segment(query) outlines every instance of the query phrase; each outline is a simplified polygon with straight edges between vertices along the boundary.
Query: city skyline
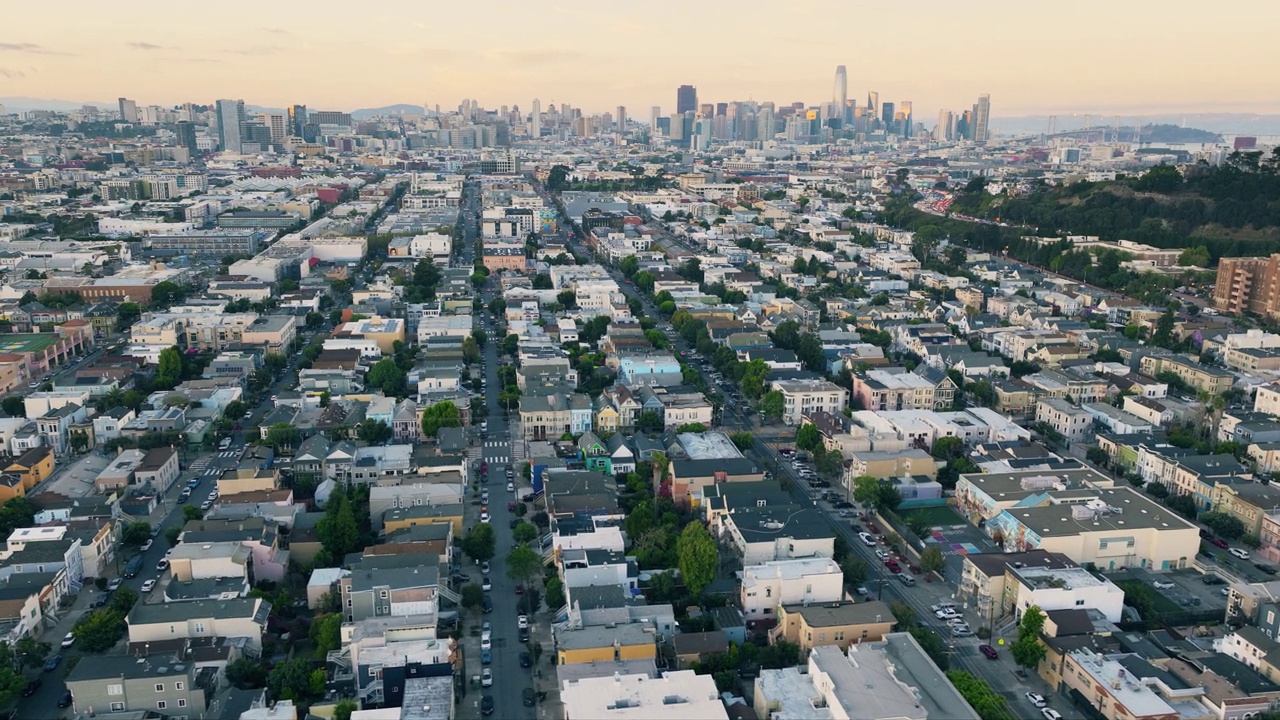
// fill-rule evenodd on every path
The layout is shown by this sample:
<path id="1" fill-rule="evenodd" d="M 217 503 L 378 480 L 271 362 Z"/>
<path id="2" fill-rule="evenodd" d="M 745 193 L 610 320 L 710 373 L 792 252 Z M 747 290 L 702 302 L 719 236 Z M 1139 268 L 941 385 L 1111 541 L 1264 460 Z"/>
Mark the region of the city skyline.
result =
<path id="1" fill-rule="evenodd" d="M 524 30 L 498 44 L 464 9 L 430 8 L 398 0 L 383 3 L 360 27 L 289 8 L 230 1 L 252 13 L 213 13 L 192 24 L 176 24 L 172 16 L 149 12 L 136 0 L 107 5 L 85 2 L 13 7 L 0 40 L 0 94 L 93 103 L 126 96 L 142 104 L 212 103 L 216 98 L 243 98 L 247 104 L 282 108 L 298 102 L 345 111 L 403 103 L 450 107 L 470 97 L 486 107 L 566 102 L 596 114 L 619 106 L 673 108 L 672 87 L 694 85 L 701 103 L 755 100 L 815 105 L 832 100 L 832 67 L 846 65 L 849 98 L 876 91 L 889 102 L 912 99 L 917 117 L 930 119 L 941 109 L 965 107 L 980 93 L 999 98 L 1000 116 L 1078 112 L 1280 112 L 1280 79 L 1239 71 L 1272 63 L 1264 23 L 1243 23 L 1231 38 L 1199 54 L 1168 51 L 1180 37 L 1190 43 L 1203 29 L 1201 21 L 1183 17 L 1147 0 L 1118 5 L 1089 0 L 1072 6 L 1083 17 L 1095 9 L 1107 23 L 1082 23 L 1062 51 L 1049 52 L 1040 33 L 1026 32 L 1028 16 L 1051 12 L 1032 7 L 1014 18 L 950 4 L 930 3 L 925 24 L 920 11 L 817 1 L 801 3 L 763 25 L 751 13 L 659 2 L 656 12 L 609 11 L 574 0 L 543 8 L 497 0 L 490 9 Z M 613 47 L 567 43 L 566 39 L 601 30 L 680 52 L 619 54 Z M 1151 13 L 1160 13 L 1162 33 L 1134 34 L 1129 29 L 1151 21 Z M 1260 1 L 1238 0 L 1227 4 L 1242 12 L 1267 9 Z M 681 21 L 663 24 L 660 19 L 665 5 L 680 9 Z M 860 28 L 855 49 L 849 43 L 849 28 Z"/>

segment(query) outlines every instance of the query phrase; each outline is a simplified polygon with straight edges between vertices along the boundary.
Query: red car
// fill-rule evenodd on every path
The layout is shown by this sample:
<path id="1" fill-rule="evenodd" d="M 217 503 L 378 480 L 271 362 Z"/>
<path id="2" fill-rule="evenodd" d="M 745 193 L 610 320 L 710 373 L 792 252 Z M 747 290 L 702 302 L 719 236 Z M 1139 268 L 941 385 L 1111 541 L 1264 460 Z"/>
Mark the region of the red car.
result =
<path id="1" fill-rule="evenodd" d="M 1215 546 L 1223 549 L 1227 549 L 1229 547 L 1228 543 L 1224 540 L 1220 538 L 1212 538 L 1209 542 Z"/>
<path id="2" fill-rule="evenodd" d="M 885 561 L 885 567 L 892 573 L 896 574 L 901 573 L 901 568 L 897 561 L 892 558 Z"/>
<path id="3" fill-rule="evenodd" d="M 998 659 L 998 653 L 995 648 L 987 644 L 979 645 L 979 650 L 984 656 L 990 660 L 994 660 Z"/>

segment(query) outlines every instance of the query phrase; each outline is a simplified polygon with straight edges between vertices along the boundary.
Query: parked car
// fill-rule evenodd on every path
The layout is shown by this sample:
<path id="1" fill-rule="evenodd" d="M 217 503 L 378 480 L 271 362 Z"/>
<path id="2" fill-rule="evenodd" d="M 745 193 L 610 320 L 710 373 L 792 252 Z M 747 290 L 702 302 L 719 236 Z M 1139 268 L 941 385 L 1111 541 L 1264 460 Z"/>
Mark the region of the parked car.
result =
<path id="1" fill-rule="evenodd" d="M 518 629 L 527 629 L 529 626 L 528 616 L 523 614 L 518 616 L 517 621 Z"/>
<path id="2" fill-rule="evenodd" d="M 858 586 L 855 590 L 856 594 L 864 597 L 869 596 L 869 590 L 864 586 Z"/>
<path id="3" fill-rule="evenodd" d="M 481 654 L 481 661 L 483 665 L 489 665 L 492 661 L 492 653 L 490 649 L 482 649 Z"/>
<path id="4" fill-rule="evenodd" d="M 152 539 L 149 539 L 144 542 L 140 548 L 141 552 L 145 552 L 149 550 L 153 546 L 154 542 Z"/>
<path id="5" fill-rule="evenodd" d="M 858 536 L 861 541 L 868 547 L 877 547 L 877 541 L 875 537 L 865 532 L 860 532 Z"/>
<path id="6" fill-rule="evenodd" d="M 43 666 L 44 672 L 51 672 L 59 666 L 62 660 L 61 655 L 53 655 L 47 659 Z"/>
<path id="7" fill-rule="evenodd" d="M 492 669 L 487 667 L 482 670 L 481 679 L 481 685 L 484 687 L 491 687 L 494 681 Z"/>
<path id="8" fill-rule="evenodd" d="M 519 656 L 520 667 L 524 668 L 528 668 L 532 667 L 532 658 L 529 652 L 521 652 Z"/>
<path id="9" fill-rule="evenodd" d="M 153 590 L 156 584 L 156 579 L 148 579 L 142 584 L 141 589 L 141 593 L 145 594 Z"/>
<path id="10" fill-rule="evenodd" d="M 1207 574 L 1202 577 L 1203 584 L 1212 586 L 1213 585 L 1222 585 L 1227 582 L 1221 577 L 1215 574 Z"/>
<path id="11" fill-rule="evenodd" d="M 1250 553 L 1242 548 L 1237 547 L 1233 547 L 1228 550 L 1230 554 L 1240 559 L 1245 560 L 1249 559 Z"/>
<path id="12" fill-rule="evenodd" d="M 978 647 L 981 654 L 990 660 L 994 660 L 998 659 L 998 653 L 995 648 L 988 644 L 983 644 Z"/>
<path id="13" fill-rule="evenodd" d="M 489 695 L 483 695 L 481 703 L 481 711 L 483 715 L 490 715 L 494 712 L 495 706 L 493 697 Z"/>
<path id="14" fill-rule="evenodd" d="M 1045 707 L 1041 709 L 1041 713 L 1045 720 L 1062 720 L 1062 715 L 1054 709 Z"/>
<path id="15" fill-rule="evenodd" d="M 36 694 L 42 686 L 42 678 L 29 678 L 26 685 L 20 694 L 24 697 L 30 697 Z"/>
<path id="16" fill-rule="evenodd" d="M 167 558 L 163 558 L 158 561 L 156 568 L 157 570 L 162 572 L 166 570 L 169 566 L 169 562 Z"/>
<path id="17" fill-rule="evenodd" d="M 69 648 L 73 646 L 75 642 L 75 637 L 73 632 L 67 632 L 60 644 L 62 648 Z"/>
<path id="18" fill-rule="evenodd" d="M 60 697 L 56 705 L 60 708 L 67 708 L 72 704 L 73 698 L 70 691 L 65 691 Z"/>
<path id="19" fill-rule="evenodd" d="M 108 583 L 107 588 L 107 592 L 112 592 L 121 586 L 122 582 L 122 578 L 114 578 Z"/>
<path id="20" fill-rule="evenodd" d="M 1213 545 L 1222 549 L 1226 549 L 1229 547 L 1228 542 L 1220 538 L 1213 538 L 1208 541 Z"/>
<path id="21" fill-rule="evenodd" d="M 1175 583 L 1166 581 L 1155 581 L 1151 584 L 1157 589 L 1171 589 L 1175 587 Z"/>
<path id="22" fill-rule="evenodd" d="M 892 573 L 896 574 L 902 572 L 901 567 L 897 561 L 893 559 L 890 559 L 885 562 L 885 567 Z"/>
<path id="23" fill-rule="evenodd" d="M 1033 692 L 1028 692 L 1024 695 L 1032 705 L 1038 708 L 1044 708 L 1047 704 L 1045 698 L 1040 694 Z"/>

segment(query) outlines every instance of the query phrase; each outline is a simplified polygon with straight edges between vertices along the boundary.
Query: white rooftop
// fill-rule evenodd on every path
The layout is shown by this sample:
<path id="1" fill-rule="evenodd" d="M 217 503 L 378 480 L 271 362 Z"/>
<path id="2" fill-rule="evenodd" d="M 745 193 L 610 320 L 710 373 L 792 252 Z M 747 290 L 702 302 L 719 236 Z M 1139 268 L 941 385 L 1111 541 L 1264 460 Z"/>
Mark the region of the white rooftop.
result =
<path id="1" fill-rule="evenodd" d="M 677 718 L 684 720 L 728 720 L 728 715 L 711 676 L 695 674 L 694 670 L 666 671 L 660 678 L 652 678 L 642 674 L 596 678 L 585 678 L 566 681 L 561 687 L 561 698 L 566 718 L 591 718 L 595 720 L 651 720 L 664 717 Z"/>

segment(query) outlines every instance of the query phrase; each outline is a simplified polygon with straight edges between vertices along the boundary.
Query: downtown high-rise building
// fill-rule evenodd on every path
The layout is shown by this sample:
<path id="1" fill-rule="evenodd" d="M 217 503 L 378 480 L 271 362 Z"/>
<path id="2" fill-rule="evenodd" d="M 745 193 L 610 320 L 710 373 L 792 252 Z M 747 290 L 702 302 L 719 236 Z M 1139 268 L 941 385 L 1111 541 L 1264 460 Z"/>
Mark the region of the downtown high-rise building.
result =
<path id="1" fill-rule="evenodd" d="M 117 99 L 122 122 L 131 123 L 136 123 L 140 120 L 136 101 L 121 97 Z"/>
<path id="2" fill-rule="evenodd" d="M 308 114 L 306 106 L 295 104 L 288 109 L 288 121 L 290 128 L 290 133 L 297 137 L 304 137 L 304 129 L 308 121 Z"/>
<path id="3" fill-rule="evenodd" d="M 934 139 L 939 142 L 949 142 L 955 140 L 955 116 L 953 112 L 949 110 L 939 110 L 937 121 L 934 131 Z"/>
<path id="4" fill-rule="evenodd" d="M 660 134 L 659 125 L 662 117 L 661 112 L 661 106 L 651 106 L 650 119 L 650 133 L 655 136 Z"/>
<path id="5" fill-rule="evenodd" d="M 871 91 L 868 93 L 867 112 L 870 115 L 872 123 L 879 118 L 881 110 L 878 91 Z"/>
<path id="6" fill-rule="evenodd" d="M 531 117 L 529 129 L 529 136 L 537 140 L 541 136 L 542 122 L 541 103 L 539 99 L 534 99 L 532 103 Z"/>
<path id="7" fill-rule="evenodd" d="M 276 145 L 282 145 L 290 133 L 290 127 L 287 113 L 279 112 L 274 112 L 265 114 L 260 118 L 269 131 L 271 144 Z"/>
<path id="8" fill-rule="evenodd" d="M 986 143 L 989 139 L 990 101 L 989 95 L 984 94 L 979 96 L 977 104 L 973 107 L 973 115 L 972 138 L 975 143 Z"/>
<path id="9" fill-rule="evenodd" d="M 898 113 L 902 116 L 902 122 L 901 133 L 904 138 L 910 138 L 913 133 L 913 114 L 912 101 L 901 101 Z"/>
<path id="10" fill-rule="evenodd" d="M 215 104 L 218 129 L 218 137 L 220 149 L 225 152 L 240 153 L 242 144 L 242 127 L 245 121 L 245 112 L 243 100 L 220 99 Z"/>
<path id="11" fill-rule="evenodd" d="M 615 119 L 614 120 L 616 129 L 620 132 L 625 131 L 628 117 L 627 114 L 626 107 L 620 105 L 616 107 Z"/>
<path id="12" fill-rule="evenodd" d="M 683 85 L 678 88 L 677 93 L 676 114 L 678 115 L 698 110 L 698 97 L 696 88 L 691 85 Z"/>
<path id="13" fill-rule="evenodd" d="M 847 120 L 846 114 L 847 96 L 847 78 L 846 67 L 843 65 L 838 65 L 835 74 L 833 92 L 832 109 L 833 117 L 839 121 L 839 126 L 843 127 Z"/>

